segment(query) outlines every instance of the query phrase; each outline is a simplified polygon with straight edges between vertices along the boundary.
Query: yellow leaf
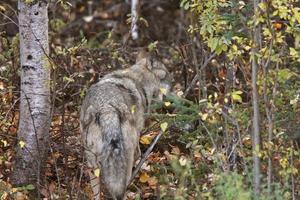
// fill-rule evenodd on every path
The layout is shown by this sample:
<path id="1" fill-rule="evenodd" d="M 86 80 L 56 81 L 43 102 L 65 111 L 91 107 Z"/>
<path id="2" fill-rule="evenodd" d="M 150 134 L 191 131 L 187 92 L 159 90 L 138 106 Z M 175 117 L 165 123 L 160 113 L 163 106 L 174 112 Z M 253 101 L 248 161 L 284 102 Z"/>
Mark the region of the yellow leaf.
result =
<path id="1" fill-rule="evenodd" d="M 247 45 L 243 47 L 246 51 L 249 51 L 251 48 L 252 47 Z"/>
<path id="2" fill-rule="evenodd" d="M 19 146 L 22 148 L 24 148 L 26 144 L 24 141 L 20 140 L 19 142 Z"/>
<path id="3" fill-rule="evenodd" d="M 94 170 L 94 175 L 97 177 L 101 176 L 100 175 L 100 169 L 98 168 Z"/>
<path id="4" fill-rule="evenodd" d="M 239 48 L 235 45 L 232 45 L 232 49 L 235 51 L 239 50 L 237 49 Z"/>
<path id="5" fill-rule="evenodd" d="M 290 47 L 289 49 L 290 51 L 290 55 L 293 56 L 293 57 L 298 55 L 298 53 L 295 49 Z"/>
<path id="6" fill-rule="evenodd" d="M 228 98 L 224 98 L 224 102 L 227 103 L 228 103 Z"/>
<path id="7" fill-rule="evenodd" d="M 23 1 L 27 4 L 29 4 L 35 1 L 33 0 L 25 0 Z"/>
<path id="8" fill-rule="evenodd" d="M 184 93 L 182 92 L 184 91 L 178 91 L 177 94 L 177 96 L 181 97 Z"/>
<path id="9" fill-rule="evenodd" d="M 207 99 L 201 99 L 200 101 L 199 99 L 199 104 L 206 103 L 207 101 Z"/>
<path id="10" fill-rule="evenodd" d="M 231 96 L 233 100 L 238 102 L 242 102 L 242 99 L 240 95 L 236 94 L 232 94 Z"/>
<path id="11" fill-rule="evenodd" d="M 231 97 L 233 101 L 239 102 L 242 103 L 242 99 L 241 94 L 244 92 L 240 91 L 235 91 L 231 93 Z"/>
<path id="12" fill-rule="evenodd" d="M 214 93 L 214 98 L 217 98 L 218 96 L 218 95 L 215 91 Z"/>
<path id="13" fill-rule="evenodd" d="M 14 193 L 18 191 L 18 188 L 13 188 L 10 190 Z"/>
<path id="14" fill-rule="evenodd" d="M 207 119 L 208 115 L 208 113 L 205 113 L 201 115 L 202 122 L 203 121 L 205 121 Z"/>
<path id="15" fill-rule="evenodd" d="M 8 193 L 4 191 L 1 196 L 1 198 L 0 196 L 1 200 L 3 200 L 7 199 Z"/>
<path id="16" fill-rule="evenodd" d="M 147 173 L 143 172 L 142 172 L 139 178 L 139 181 L 142 183 L 146 183 L 149 179 L 150 177 Z"/>
<path id="17" fill-rule="evenodd" d="M 5 10 L 6 12 L 6 8 L 4 6 L 0 5 L 0 11 L 4 12 Z"/>
<path id="18" fill-rule="evenodd" d="M 160 124 L 160 127 L 163 132 L 165 132 L 166 131 L 168 127 L 168 123 L 167 122 L 163 122 L 165 123 Z"/>
<path id="19" fill-rule="evenodd" d="M 288 165 L 288 160 L 286 158 L 282 158 L 281 160 L 280 158 L 280 165 L 283 167 L 281 168 L 286 168 Z"/>
<path id="20" fill-rule="evenodd" d="M 167 94 L 167 90 L 164 88 L 160 88 L 160 92 L 165 95 Z"/>
<path id="21" fill-rule="evenodd" d="M 170 117 L 174 117 L 178 115 L 177 114 L 173 114 L 167 113 L 166 115 Z"/>
<path id="22" fill-rule="evenodd" d="M 142 135 L 144 136 L 140 137 L 140 143 L 143 144 L 150 144 L 152 140 L 152 137 L 148 135 Z"/>
<path id="23" fill-rule="evenodd" d="M 163 104 L 167 107 L 171 105 L 171 103 L 170 102 L 166 102 Z"/>
<path id="24" fill-rule="evenodd" d="M 132 105 L 134 106 L 131 106 L 131 112 L 133 115 L 136 111 L 136 105 Z"/>
<path id="25" fill-rule="evenodd" d="M 260 8 L 264 11 L 265 11 L 267 7 L 266 3 L 262 2 L 258 4 L 259 9 Z"/>
<path id="26" fill-rule="evenodd" d="M 4 147 L 7 147 L 8 144 L 6 140 L 1 140 L 2 144 L 3 142 Z"/>
<path id="27" fill-rule="evenodd" d="M 187 159 L 183 156 L 181 156 L 179 160 L 179 162 L 181 166 L 185 166 L 187 162 Z"/>
<path id="28" fill-rule="evenodd" d="M 212 124 L 216 124 L 218 122 L 215 116 L 213 116 L 207 121 Z"/>

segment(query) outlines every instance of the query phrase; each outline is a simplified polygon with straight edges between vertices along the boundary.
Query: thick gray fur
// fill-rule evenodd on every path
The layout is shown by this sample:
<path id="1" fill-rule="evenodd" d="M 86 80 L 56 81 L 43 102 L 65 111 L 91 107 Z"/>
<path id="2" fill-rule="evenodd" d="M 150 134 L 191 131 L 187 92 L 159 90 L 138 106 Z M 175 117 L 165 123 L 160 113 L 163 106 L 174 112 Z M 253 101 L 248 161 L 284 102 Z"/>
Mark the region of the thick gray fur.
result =
<path id="1" fill-rule="evenodd" d="M 115 71 L 105 76 L 97 83 L 90 87 L 84 100 L 81 109 L 80 118 L 82 138 L 86 157 L 89 166 L 93 169 L 99 168 L 100 170 L 102 181 L 107 189 L 114 199 L 121 200 L 124 198 L 125 192 L 130 180 L 133 166 L 136 160 L 140 156 L 139 141 L 140 133 L 144 126 L 144 113 L 148 111 L 149 106 L 154 99 L 162 99 L 162 95 L 159 88 L 164 88 L 168 91 L 170 87 L 170 76 L 164 64 L 156 60 L 151 60 L 148 54 L 143 52 L 138 55 L 136 64 L 127 69 Z M 92 187 L 95 199 L 100 200 L 100 179 L 90 173 Z"/>

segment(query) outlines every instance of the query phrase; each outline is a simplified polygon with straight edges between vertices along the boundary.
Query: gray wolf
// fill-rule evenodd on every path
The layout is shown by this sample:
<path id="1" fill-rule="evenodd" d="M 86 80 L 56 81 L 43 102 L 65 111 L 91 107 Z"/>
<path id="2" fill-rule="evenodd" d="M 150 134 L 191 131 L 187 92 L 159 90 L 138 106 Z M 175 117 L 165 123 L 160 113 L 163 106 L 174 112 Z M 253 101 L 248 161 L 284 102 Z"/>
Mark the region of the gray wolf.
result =
<path id="1" fill-rule="evenodd" d="M 115 71 L 105 76 L 97 83 L 91 86 L 88 91 L 81 107 L 80 119 L 81 135 L 87 161 L 90 168 L 95 169 L 100 169 L 100 175 L 102 182 L 108 191 L 115 200 L 120 200 L 124 199 L 125 192 L 130 180 L 133 166 L 136 160 L 140 155 L 139 141 L 140 133 L 144 126 L 144 113 L 149 111 L 149 105 L 155 100 L 161 100 L 163 95 L 160 88 L 164 88 L 168 91 L 170 88 L 170 75 L 164 64 L 153 58 L 146 52 L 142 52 L 138 54 L 136 64 L 129 68 Z M 90 172 L 90 178 L 95 200 L 100 200 L 100 178 Z"/>

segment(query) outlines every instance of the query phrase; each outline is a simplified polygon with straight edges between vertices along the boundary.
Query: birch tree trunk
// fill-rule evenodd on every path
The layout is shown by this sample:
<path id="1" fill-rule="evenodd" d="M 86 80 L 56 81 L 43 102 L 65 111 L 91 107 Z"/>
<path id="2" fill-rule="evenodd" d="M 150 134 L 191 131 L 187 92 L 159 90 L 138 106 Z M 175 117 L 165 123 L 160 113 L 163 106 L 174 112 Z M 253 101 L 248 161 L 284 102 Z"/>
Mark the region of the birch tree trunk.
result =
<path id="1" fill-rule="evenodd" d="M 39 183 L 41 168 L 46 153 L 47 141 L 49 137 L 50 119 L 50 67 L 48 59 L 49 50 L 48 37 L 48 15 L 47 10 L 48 4 L 46 0 L 35 0 L 30 3 L 25 3 L 24 0 L 18 0 L 19 20 L 20 44 L 21 76 L 20 117 L 18 135 L 19 144 L 17 149 L 17 153 L 12 176 L 12 182 L 16 185 L 22 185 L 30 183 Z"/>
<path id="2" fill-rule="evenodd" d="M 252 92 L 253 120 L 252 118 L 253 124 L 252 142 L 253 154 L 253 183 L 254 195 L 255 195 L 254 199 L 259 199 L 260 193 L 260 180 L 261 176 L 260 167 L 260 158 L 258 154 L 260 151 L 260 136 L 259 117 L 260 119 L 259 112 L 259 99 L 257 89 L 257 80 L 258 66 L 258 61 L 256 55 L 258 52 L 260 45 L 260 29 L 258 25 L 254 25 L 253 32 L 253 41 L 254 45 L 252 49 L 252 59 L 251 63 L 252 67 L 252 76 L 251 74 L 252 82 Z M 255 19 L 254 22 L 257 18 L 257 14 L 258 15 L 257 11 L 259 0 L 253 0 Z"/>
<path id="3" fill-rule="evenodd" d="M 134 40 L 138 39 L 138 24 L 137 26 L 138 18 L 138 12 L 139 0 L 131 0 L 131 17 L 132 21 L 131 28 L 131 35 L 133 40 Z"/>

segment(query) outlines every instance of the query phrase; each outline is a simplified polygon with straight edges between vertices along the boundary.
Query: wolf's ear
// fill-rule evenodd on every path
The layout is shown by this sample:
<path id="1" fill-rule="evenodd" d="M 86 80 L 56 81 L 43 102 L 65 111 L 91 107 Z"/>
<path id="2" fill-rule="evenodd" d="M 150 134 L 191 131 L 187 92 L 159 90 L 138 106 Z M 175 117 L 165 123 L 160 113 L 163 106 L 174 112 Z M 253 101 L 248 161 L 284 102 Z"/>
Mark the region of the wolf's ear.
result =
<path id="1" fill-rule="evenodd" d="M 139 50 L 137 55 L 136 62 L 139 62 L 141 60 L 147 58 L 145 59 L 149 59 L 150 58 L 150 54 L 146 49 L 143 49 Z"/>
<path id="2" fill-rule="evenodd" d="M 147 67 L 148 63 L 148 59 L 146 58 L 142 58 L 138 60 L 137 58 L 136 64 L 140 66 Z"/>
<path id="3" fill-rule="evenodd" d="M 151 57 L 149 52 L 148 52 L 144 49 L 140 51 L 139 51 L 136 59 L 136 63 L 138 63 L 138 64 L 143 66 L 146 67 L 151 70 L 152 68 L 151 59 L 150 59 Z"/>

